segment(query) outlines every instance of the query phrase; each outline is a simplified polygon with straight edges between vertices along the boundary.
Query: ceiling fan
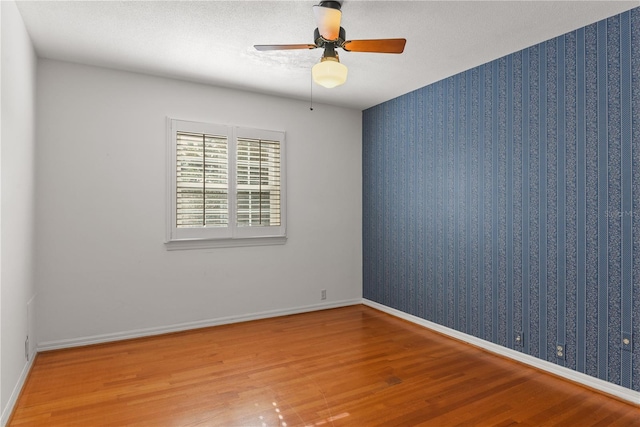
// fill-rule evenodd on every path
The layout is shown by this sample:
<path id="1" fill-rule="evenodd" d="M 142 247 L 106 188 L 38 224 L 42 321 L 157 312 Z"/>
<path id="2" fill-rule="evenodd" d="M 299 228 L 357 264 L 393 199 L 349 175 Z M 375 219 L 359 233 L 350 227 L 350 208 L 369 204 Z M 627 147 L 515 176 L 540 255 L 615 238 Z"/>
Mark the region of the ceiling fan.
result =
<path id="1" fill-rule="evenodd" d="M 345 30 L 340 26 L 341 18 L 341 3 L 337 1 L 322 1 L 313 7 L 317 27 L 314 32 L 314 44 L 253 45 L 259 51 L 307 49 L 323 48 L 324 52 L 320 62 L 312 67 L 312 77 L 315 82 L 327 88 L 332 88 L 342 84 L 346 81 L 347 73 L 347 67 L 339 62 L 339 58 L 336 49 L 340 48 L 346 51 L 351 52 L 392 53 L 398 54 L 403 52 L 406 42 L 405 38 L 357 40 L 346 40 Z"/>

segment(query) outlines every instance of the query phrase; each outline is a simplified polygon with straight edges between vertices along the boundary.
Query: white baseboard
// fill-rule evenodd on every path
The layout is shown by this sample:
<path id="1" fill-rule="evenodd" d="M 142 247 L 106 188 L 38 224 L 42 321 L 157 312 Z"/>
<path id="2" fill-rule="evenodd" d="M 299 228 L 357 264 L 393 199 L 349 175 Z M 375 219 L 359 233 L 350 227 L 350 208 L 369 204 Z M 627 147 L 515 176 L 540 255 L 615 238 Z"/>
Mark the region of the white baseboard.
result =
<path id="1" fill-rule="evenodd" d="M 22 389 L 23 388 L 29 373 L 32 367 L 35 356 L 35 354 L 25 365 L 17 382 L 5 407 L 2 412 L 0 419 L 0 426 L 5 427 L 11 415 L 19 396 Z"/>
<path id="2" fill-rule="evenodd" d="M 635 404 L 640 406 L 640 393 L 632 390 L 558 365 L 499 345 L 447 327 L 392 308 L 363 298 L 363 304 L 373 308 L 427 328 L 499 355 L 509 358 L 555 375 Z"/>
<path id="3" fill-rule="evenodd" d="M 305 306 L 267 311 L 242 315 L 224 317 L 150 328 L 132 330 L 114 333 L 61 340 L 40 342 L 37 347 L 38 352 L 90 345 L 144 337 L 201 328 L 268 318 L 315 311 L 354 305 L 363 303 L 361 299 L 352 299 Z"/>

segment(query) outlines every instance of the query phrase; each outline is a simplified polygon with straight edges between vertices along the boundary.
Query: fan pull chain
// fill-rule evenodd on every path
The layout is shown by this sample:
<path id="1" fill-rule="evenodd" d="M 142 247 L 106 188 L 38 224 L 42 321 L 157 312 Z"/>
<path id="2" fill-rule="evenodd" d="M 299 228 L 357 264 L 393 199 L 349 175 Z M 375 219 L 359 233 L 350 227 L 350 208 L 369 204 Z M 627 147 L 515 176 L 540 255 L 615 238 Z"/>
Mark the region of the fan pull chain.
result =
<path id="1" fill-rule="evenodd" d="M 313 111 L 313 76 L 311 72 L 310 74 L 310 78 L 311 76 L 310 83 L 311 81 L 310 90 L 310 111 Z"/>

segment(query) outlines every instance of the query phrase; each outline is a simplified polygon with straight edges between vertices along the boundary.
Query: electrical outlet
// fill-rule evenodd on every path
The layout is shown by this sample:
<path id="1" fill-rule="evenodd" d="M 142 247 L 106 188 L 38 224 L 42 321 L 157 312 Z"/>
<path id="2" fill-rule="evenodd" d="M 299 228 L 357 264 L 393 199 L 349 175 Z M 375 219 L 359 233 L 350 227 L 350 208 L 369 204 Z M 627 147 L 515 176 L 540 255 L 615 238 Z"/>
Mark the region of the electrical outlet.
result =
<path id="1" fill-rule="evenodd" d="M 25 340 L 25 358 L 28 362 L 29 360 L 29 337 L 27 336 Z"/>
<path id="2" fill-rule="evenodd" d="M 524 340 L 522 332 L 518 331 L 516 331 L 514 335 L 514 337 L 515 345 L 522 346 L 524 345 Z"/>
<path id="3" fill-rule="evenodd" d="M 321 300 L 326 300 L 327 296 L 326 291 L 326 289 L 322 289 L 321 292 Z"/>
<path id="4" fill-rule="evenodd" d="M 622 335 L 621 349 L 623 350 L 630 351 L 632 350 L 633 346 L 631 333 L 625 332 L 623 332 Z"/>
<path id="5" fill-rule="evenodd" d="M 565 345 L 561 343 L 557 343 L 556 346 L 556 356 L 558 359 L 565 360 L 566 356 L 565 355 Z"/>

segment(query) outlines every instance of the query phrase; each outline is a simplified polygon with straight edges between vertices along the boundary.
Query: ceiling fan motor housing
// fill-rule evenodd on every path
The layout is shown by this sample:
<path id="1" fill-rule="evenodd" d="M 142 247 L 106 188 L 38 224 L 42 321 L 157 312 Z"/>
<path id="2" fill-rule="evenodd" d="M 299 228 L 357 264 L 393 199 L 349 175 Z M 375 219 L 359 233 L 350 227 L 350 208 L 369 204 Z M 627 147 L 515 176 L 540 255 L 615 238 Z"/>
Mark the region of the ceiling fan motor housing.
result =
<path id="1" fill-rule="evenodd" d="M 346 33 L 343 27 L 340 27 L 338 38 L 334 40 L 328 40 L 321 36 L 318 28 L 315 29 L 314 34 L 314 41 L 317 47 L 325 47 L 328 43 L 332 44 L 336 47 L 342 47 L 346 39 Z"/>

